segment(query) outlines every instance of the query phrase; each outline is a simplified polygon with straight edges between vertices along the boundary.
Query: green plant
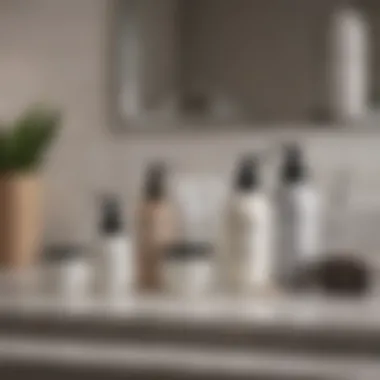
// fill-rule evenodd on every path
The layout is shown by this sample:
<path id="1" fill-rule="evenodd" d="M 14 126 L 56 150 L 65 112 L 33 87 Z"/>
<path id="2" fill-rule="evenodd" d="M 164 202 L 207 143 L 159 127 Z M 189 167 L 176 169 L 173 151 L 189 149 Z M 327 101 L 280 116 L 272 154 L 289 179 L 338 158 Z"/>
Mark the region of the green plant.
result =
<path id="1" fill-rule="evenodd" d="M 44 158 L 46 151 L 52 142 L 58 131 L 60 124 L 60 112 L 42 107 L 34 107 L 28 109 L 10 125 L 6 125 L 0 128 L 0 173 L 17 172 L 23 172 L 35 170 L 40 166 Z"/>

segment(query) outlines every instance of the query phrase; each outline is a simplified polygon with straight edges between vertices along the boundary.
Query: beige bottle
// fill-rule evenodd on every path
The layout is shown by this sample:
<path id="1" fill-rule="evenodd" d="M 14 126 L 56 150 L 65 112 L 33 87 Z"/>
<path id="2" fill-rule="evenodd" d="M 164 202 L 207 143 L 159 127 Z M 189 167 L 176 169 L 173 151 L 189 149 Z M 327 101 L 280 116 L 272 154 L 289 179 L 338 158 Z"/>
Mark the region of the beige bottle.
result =
<path id="1" fill-rule="evenodd" d="M 228 213 L 226 234 L 228 241 L 228 251 L 225 260 L 225 281 L 228 288 L 233 291 L 249 293 L 270 289 L 273 284 L 273 257 L 271 247 L 272 230 L 271 219 L 271 206 L 267 196 L 261 185 L 259 172 L 258 161 L 255 157 L 246 156 L 242 159 L 238 168 L 235 188 L 228 205 Z"/>
<path id="2" fill-rule="evenodd" d="M 168 198 L 166 186 L 166 172 L 165 167 L 161 164 L 153 164 L 148 168 L 143 191 L 143 197 L 138 209 L 137 220 L 137 249 L 138 271 L 138 283 L 140 291 L 153 292 L 159 291 L 162 287 L 162 275 L 161 270 L 164 251 L 174 241 L 176 228 L 175 216 L 173 206 Z"/>

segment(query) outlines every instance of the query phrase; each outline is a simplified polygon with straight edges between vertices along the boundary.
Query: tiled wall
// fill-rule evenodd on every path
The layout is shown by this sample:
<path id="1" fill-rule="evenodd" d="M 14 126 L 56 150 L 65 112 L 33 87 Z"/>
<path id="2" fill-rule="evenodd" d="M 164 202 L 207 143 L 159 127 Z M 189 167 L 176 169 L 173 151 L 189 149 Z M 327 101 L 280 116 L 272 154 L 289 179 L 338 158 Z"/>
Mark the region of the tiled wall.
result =
<path id="1" fill-rule="evenodd" d="M 200 133 L 180 132 L 172 134 L 112 134 L 108 110 L 109 47 L 107 43 L 107 20 L 109 0 L 13 0 L 0 2 L 0 114 L 6 118 L 10 118 L 26 105 L 37 100 L 47 100 L 62 107 L 66 114 L 63 134 L 53 150 L 45 171 L 46 195 L 46 225 L 47 239 L 69 239 L 86 242 L 93 237 L 95 220 L 94 207 L 97 194 L 105 189 L 111 189 L 120 194 L 130 215 L 133 210 L 138 192 L 141 173 L 146 162 L 153 158 L 160 157 L 169 160 L 177 170 L 215 173 L 227 178 L 231 172 L 235 159 L 240 152 L 257 150 L 280 139 L 276 133 L 234 131 L 217 133 Z M 348 167 L 353 174 L 353 193 L 357 202 L 366 202 L 374 210 L 373 204 L 380 209 L 380 132 L 345 132 L 317 131 L 293 134 L 303 142 L 318 181 L 324 187 L 330 183 L 337 170 Z M 377 236 L 377 223 L 362 224 L 363 231 L 368 231 L 369 224 L 374 231 L 371 236 Z"/>

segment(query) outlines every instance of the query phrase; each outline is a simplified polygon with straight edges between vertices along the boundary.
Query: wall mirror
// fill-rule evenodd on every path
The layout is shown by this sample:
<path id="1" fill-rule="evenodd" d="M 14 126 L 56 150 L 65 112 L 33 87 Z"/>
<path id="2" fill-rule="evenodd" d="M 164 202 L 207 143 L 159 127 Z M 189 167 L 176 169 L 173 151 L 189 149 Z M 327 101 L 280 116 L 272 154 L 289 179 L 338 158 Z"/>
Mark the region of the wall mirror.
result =
<path id="1" fill-rule="evenodd" d="M 370 72 L 377 58 L 371 47 L 376 18 L 380 16 L 380 5 L 375 1 L 368 0 L 357 4 L 347 1 L 318 0 L 120 0 L 117 7 L 116 58 L 115 82 L 117 114 L 126 129 L 197 128 L 234 128 L 244 125 L 254 128 L 259 125 L 320 124 L 360 120 L 376 102 L 376 91 L 380 76 Z"/>

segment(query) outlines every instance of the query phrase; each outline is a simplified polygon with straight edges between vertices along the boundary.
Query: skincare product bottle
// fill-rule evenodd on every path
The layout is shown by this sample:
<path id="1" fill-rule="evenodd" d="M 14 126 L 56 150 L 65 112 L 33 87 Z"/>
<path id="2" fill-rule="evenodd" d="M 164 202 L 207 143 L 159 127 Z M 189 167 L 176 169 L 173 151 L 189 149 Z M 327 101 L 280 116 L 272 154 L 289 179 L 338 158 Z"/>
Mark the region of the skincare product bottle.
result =
<path id="1" fill-rule="evenodd" d="M 173 206 L 168 196 L 167 187 L 166 169 L 164 165 L 159 163 L 149 165 L 146 175 L 141 203 L 138 209 L 137 222 L 137 248 L 138 270 L 138 281 L 139 289 L 143 291 L 153 292 L 161 290 L 162 284 L 162 278 L 161 267 L 164 252 L 167 246 L 175 240 L 176 222 Z"/>
<path id="2" fill-rule="evenodd" d="M 272 223 L 270 202 L 261 185 L 258 160 L 254 157 L 244 157 L 239 164 L 235 181 L 235 187 L 228 206 L 227 219 L 227 250 L 224 262 L 227 287 L 234 291 L 252 292 L 258 290 L 266 290 L 273 285 L 273 265 L 271 245 Z"/>
<path id="3" fill-rule="evenodd" d="M 277 271 L 278 281 L 285 286 L 292 286 L 292 284 L 299 276 L 298 272 L 304 270 L 317 259 L 320 247 L 320 204 L 319 195 L 309 176 L 308 170 L 305 164 L 301 149 L 295 144 L 285 146 L 283 162 L 280 171 L 280 184 L 278 188 L 276 205 L 277 209 Z"/>
<path id="4" fill-rule="evenodd" d="M 112 297 L 116 297 L 124 295 L 133 290 L 135 279 L 135 263 L 130 241 L 124 230 L 120 207 L 115 197 L 107 197 L 103 200 L 100 227 L 100 250 L 98 253 L 96 265 L 96 284 L 98 292 L 106 296 Z"/>

